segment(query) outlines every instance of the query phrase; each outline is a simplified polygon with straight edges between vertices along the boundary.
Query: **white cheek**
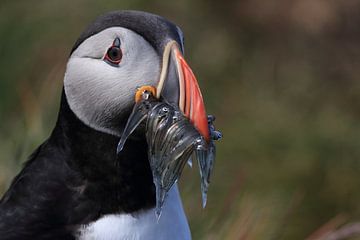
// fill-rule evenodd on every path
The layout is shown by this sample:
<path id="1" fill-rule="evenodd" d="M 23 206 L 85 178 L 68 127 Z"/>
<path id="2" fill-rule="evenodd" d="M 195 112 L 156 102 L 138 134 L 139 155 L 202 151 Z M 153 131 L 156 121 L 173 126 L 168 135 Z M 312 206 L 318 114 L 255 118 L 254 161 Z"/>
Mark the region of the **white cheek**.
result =
<path id="1" fill-rule="evenodd" d="M 124 55 L 121 63 L 119 67 L 115 67 L 111 66 L 100 59 L 78 56 L 80 52 L 75 52 L 68 62 L 64 80 L 65 93 L 70 107 L 80 120 L 89 126 L 97 130 L 116 135 L 120 135 L 115 126 L 111 127 L 108 123 L 115 117 L 120 115 L 134 103 L 134 95 L 137 87 L 145 85 L 156 85 L 159 77 L 160 67 L 159 57 L 153 48 L 142 38 L 129 30 L 126 29 L 124 42 L 123 46 L 124 50 Z M 95 42 L 89 42 L 96 45 L 96 41 L 99 41 L 99 36 L 96 36 Z M 88 52 L 88 41 L 85 46 Z M 114 34 L 108 37 L 111 39 Z"/>

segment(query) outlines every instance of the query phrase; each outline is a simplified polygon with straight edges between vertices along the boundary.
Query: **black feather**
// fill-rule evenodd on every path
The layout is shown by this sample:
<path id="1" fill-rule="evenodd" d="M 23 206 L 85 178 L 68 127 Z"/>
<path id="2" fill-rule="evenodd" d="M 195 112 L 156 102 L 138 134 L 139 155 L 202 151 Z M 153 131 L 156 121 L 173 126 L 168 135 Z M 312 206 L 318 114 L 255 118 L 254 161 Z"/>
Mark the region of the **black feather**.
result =
<path id="1" fill-rule="evenodd" d="M 161 57 L 163 52 L 164 46 L 169 39 L 174 40 L 178 42 L 181 49 L 183 45 L 182 42 L 183 40 L 178 31 L 179 29 L 176 25 L 164 18 L 160 16 L 153 14 L 145 12 L 139 11 L 132 11 L 128 10 L 126 11 L 114 11 L 103 15 L 98 17 L 93 23 L 89 25 L 86 29 L 80 36 L 73 47 L 71 52 L 75 51 L 80 44 L 91 36 L 100 32 L 110 27 L 115 27 L 115 26 L 127 28 L 132 30 L 140 35 L 150 43 Z"/>
<path id="2" fill-rule="evenodd" d="M 138 132 L 132 135 L 120 155 L 116 155 L 116 148 L 120 138 L 97 131 L 83 124 L 70 109 L 63 91 L 58 119 L 56 126 L 48 140 L 41 145 L 31 156 L 20 173 L 16 176 L 8 190 L 0 201 L 0 240 L 45 239 L 74 239 L 79 226 L 96 220 L 103 215 L 113 213 L 130 213 L 143 209 L 148 209 L 155 206 L 155 191 L 147 155 L 147 145 L 144 132 Z M 117 26 L 128 28 L 144 37 L 157 51 L 161 57 L 165 43 L 170 39 L 177 41 L 182 47 L 182 40 L 177 26 L 162 17 L 147 13 L 135 11 L 117 11 L 101 16 L 87 28 L 74 45 L 72 52 L 85 40 L 91 36 L 107 28 Z M 131 111 L 129 107 L 129 111 L 116 119 L 116 123 L 123 127 Z"/>
<path id="3" fill-rule="evenodd" d="M 145 138 L 141 132 L 134 135 L 128 142 L 122 153 L 117 157 L 116 148 L 119 139 L 114 136 L 99 132 L 83 124 L 70 109 L 63 93 L 59 117 L 56 126 L 49 139 L 38 148 L 30 158 L 23 169 L 14 180 L 0 202 L 0 240 L 21 239 L 72 239 L 80 225 L 88 223 L 97 219 L 103 215 L 113 213 L 129 213 L 153 207 L 155 203 L 155 193 L 151 173 L 147 159 L 147 145 Z"/>

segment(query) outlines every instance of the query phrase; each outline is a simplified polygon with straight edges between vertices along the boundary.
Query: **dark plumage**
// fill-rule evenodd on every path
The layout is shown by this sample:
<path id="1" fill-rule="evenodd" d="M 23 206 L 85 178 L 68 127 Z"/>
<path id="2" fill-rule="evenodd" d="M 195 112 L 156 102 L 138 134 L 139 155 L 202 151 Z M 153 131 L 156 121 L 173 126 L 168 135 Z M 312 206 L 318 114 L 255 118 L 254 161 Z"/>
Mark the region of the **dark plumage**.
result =
<path id="1" fill-rule="evenodd" d="M 143 132 L 137 132 L 129 138 L 125 147 L 120 155 L 116 156 L 116 148 L 120 138 L 90 128 L 77 118 L 70 108 L 63 90 L 58 120 L 51 135 L 31 156 L 22 170 L 13 181 L 10 187 L 1 200 L 0 205 L 0 240 L 43 239 L 74 239 L 78 226 L 94 221 L 104 214 L 123 212 L 128 213 L 141 209 L 147 209 L 155 206 L 155 191 L 147 155 L 147 144 Z M 87 38 L 111 26 L 120 26 L 131 29 L 144 37 L 157 51 L 161 56 L 163 46 L 168 38 L 172 38 L 180 43 L 178 28 L 167 20 L 151 14 L 132 11 L 123 11 L 109 13 L 100 17 L 82 34 L 73 47 L 72 52 Z M 116 120 L 120 127 L 124 127 L 131 109 L 121 116 Z"/>
<path id="2" fill-rule="evenodd" d="M 73 234 L 78 225 L 88 223 L 105 214 L 117 212 L 131 212 L 141 209 L 153 207 L 155 203 L 154 187 L 151 174 L 147 160 L 146 142 L 141 133 L 129 139 L 129 143 L 117 158 L 116 153 L 116 148 L 119 138 L 96 131 L 83 124 L 70 110 L 63 93 L 61 104 L 59 118 L 55 128 L 49 139 L 40 146 L 32 155 L 20 173 L 13 181 L 9 189 L 2 199 L 0 205 L 0 239 L 34 239 L 34 235 L 38 239 L 74 239 Z"/>
<path id="3" fill-rule="evenodd" d="M 118 26 L 130 29 L 142 36 L 153 46 L 160 55 L 162 55 L 164 46 L 169 39 L 177 41 L 181 47 L 183 47 L 181 43 L 184 40 L 179 37 L 183 37 L 181 31 L 177 26 L 170 22 L 166 19 L 160 16 L 149 13 L 137 11 L 115 11 L 106 14 L 99 17 L 81 34 L 79 38 L 76 42 L 71 52 L 73 52 L 84 40 L 97 33 L 107 28 L 112 27 Z"/>

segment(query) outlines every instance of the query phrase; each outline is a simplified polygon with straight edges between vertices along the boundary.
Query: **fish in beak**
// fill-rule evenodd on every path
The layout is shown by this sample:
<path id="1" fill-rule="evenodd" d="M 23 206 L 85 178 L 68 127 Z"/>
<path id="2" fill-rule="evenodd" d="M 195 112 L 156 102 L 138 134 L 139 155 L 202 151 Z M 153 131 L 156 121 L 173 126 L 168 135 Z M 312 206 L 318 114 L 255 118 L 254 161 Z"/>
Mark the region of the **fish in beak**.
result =
<path id="1" fill-rule="evenodd" d="M 196 79 L 193 73 L 183 57 L 178 45 L 175 41 L 171 41 L 166 45 L 163 56 L 163 65 L 159 81 L 157 86 L 142 86 L 138 88 L 135 94 L 135 105 L 126 125 L 118 145 L 117 152 L 122 151 L 127 138 L 142 122 L 146 121 L 146 137 L 148 145 L 148 157 L 153 176 L 153 181 L 156 188 L 156 214 L 159 219 L 162 207 L 168 191 L 179 178 L 186 163 L 191 159 L 198 162 L 200 172 L 203 207 L 205 207 L 207 199 L 207 193 L 215 158 L 215 145 L 213 141 L 221 138 L 221 133 L 215 130 L 213 125 L 214 117 L 206 115 L 205 109 L 201 92 Z"/>

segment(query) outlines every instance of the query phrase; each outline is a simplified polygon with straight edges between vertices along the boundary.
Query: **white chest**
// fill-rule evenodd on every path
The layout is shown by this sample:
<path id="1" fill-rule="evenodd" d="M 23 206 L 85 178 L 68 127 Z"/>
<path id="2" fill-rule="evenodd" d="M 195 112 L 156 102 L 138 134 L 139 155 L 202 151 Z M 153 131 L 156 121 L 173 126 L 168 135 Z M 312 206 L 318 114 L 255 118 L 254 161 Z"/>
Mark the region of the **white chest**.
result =
<path id="1" fill-rule="evenodd" d="M 165 240 L 169 239 L 176 240 L 190 240 L 191 236 L 187 220 L 184 213 L 180 197 L 177 186 L 175 184 L 170 191 L 163 207 L 161 218 L 157 221 L 154 208 L 152 209 L 134 214 L 116 214 L 106 215 L 96 221 L 84 226 L 79 229 L 78 238 L 80 240 L 146 240 Z"/>

